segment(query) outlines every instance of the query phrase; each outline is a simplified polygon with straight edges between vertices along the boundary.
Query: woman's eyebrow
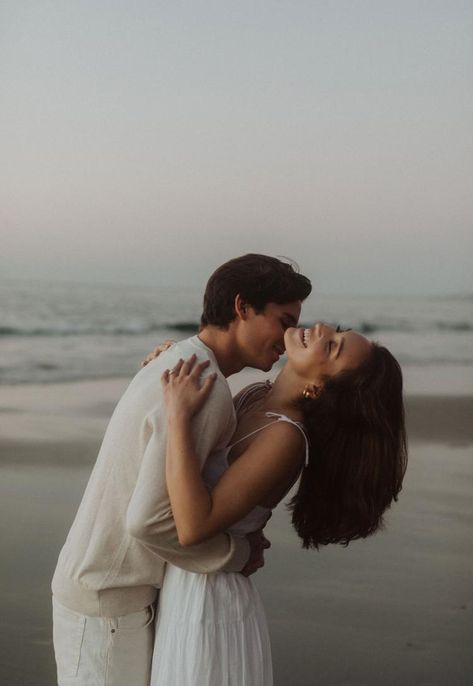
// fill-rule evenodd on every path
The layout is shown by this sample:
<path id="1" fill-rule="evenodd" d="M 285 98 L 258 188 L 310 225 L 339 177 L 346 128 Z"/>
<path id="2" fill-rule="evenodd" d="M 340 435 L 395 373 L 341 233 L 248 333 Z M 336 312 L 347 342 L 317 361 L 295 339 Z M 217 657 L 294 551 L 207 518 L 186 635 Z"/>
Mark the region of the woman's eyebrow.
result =
<path id="1" fill-rule="evenodd" d="M 335 358 L 336 359 L 338 358 L 344 346 L 345 339 L 343 338 L 342 337 L 341 343 L 339 347 L 336 355 Z"/>

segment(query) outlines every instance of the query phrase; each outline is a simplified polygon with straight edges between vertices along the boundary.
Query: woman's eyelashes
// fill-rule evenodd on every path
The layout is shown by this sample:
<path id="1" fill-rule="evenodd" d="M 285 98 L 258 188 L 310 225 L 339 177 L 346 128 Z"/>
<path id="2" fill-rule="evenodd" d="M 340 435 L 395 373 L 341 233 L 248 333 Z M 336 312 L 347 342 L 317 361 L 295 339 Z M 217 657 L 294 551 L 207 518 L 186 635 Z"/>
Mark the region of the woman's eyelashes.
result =
<path id="1" fill-rule="evenodd" d="M 349 328 L 342 328 L 341 325 L 337 325 L 336 329 L 336 333 L 351 331 L 351 329 Z"/>

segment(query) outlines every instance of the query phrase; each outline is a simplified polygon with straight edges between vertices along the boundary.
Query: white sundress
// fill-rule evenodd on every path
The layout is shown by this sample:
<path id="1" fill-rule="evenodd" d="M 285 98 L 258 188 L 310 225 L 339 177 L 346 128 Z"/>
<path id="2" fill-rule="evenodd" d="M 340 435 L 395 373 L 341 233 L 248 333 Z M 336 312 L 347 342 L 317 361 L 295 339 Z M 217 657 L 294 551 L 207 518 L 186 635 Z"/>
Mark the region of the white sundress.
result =
<path id="1" fill-rule="evenodd" d="M 202 574 L 189 572 L 168 563 L 162 588 L 160 591 L 152 669 L 151 686 L 273 686 L 270 640 L 263 605 L 253 581 L 239 573 L 224 573 Z M 228 467 L 228 455 L 233 445 L 212 454 L 208 459 L 202 474 L 207 485 L 212 488 Z M 257 507 L 229 530 L 233 535 L 242 536 L 264 527 L 271 512 L 269 508 Z M 296 425 L 303 432 L 306 443 L 306 462 L 308 454 L 307 438 L 300 424 L 283 415 L 267 412 L 267 416 L 278 417 L 275 421 L 257 429 L 252 434 L 264 429 L 278 421 L 286 421 Z"/>

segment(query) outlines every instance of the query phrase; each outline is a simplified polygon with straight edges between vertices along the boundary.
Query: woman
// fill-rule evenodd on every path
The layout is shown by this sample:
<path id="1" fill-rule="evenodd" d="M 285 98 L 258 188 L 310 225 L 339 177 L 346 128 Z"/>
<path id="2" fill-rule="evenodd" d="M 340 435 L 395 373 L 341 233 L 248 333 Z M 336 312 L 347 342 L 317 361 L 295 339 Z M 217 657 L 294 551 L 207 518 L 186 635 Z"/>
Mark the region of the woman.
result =
<path id="1" fill-rule="evenodd" d="M 320 323 L 308 330 L 289 328 L 284 336 L 288 360 L 273 384 L 252 384 L 236 398 L 238 425 L 231 445 L 210 457 L 201 476 L 194 453 L 190 422 L 211 391 L 214 376 L 199 382 L 207 363 L 197 364 L 193 358 L 164 373 L 162 380 L 167 407 L 168 435 L 166 478 L 179 540 L 187 546 L 228 530 L 243 535 L 264 525 L 271 511 L 301 475 L 298 489 L 290 504 L 294 526 L 305 548 L 335 543 L 345 544 L 372 534 L 382 525 L 382 515 L 400 491 L 406 466 L 406 452 L 401 370 L 390 352 L 353 331 L 341 331 Z M 252 581 L 238 574 L 195 575 L 169 565 L 161 592 L 151 686 L 179 684 L 197 686 L 269 686 L 272 682 L 270 647 L 263 611 Z"/>

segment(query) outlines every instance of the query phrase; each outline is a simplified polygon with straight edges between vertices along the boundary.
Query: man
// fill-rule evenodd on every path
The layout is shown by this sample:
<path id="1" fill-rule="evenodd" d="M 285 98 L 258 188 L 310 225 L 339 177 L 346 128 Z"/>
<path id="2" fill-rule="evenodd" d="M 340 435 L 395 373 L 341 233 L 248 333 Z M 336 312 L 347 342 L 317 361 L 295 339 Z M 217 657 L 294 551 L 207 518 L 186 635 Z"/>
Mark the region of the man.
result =
<path id="1" fill-rule="evenodd" d="M 194 420 L 193 427 L 201 468 L 211 452 L 229 444 L 236 425 L 235 413 L 226 377 L 248 366 L 268 371 L 284 350 L 283 331 L 297 323 L 302 302 L 311 291 L 310 280 L 294 271 L 291 265 L 265 255 L 246 255 L 226 263 L 213 274 L 207 285 L 199 335 L 178 343 L 138 373 L 122 397 L 112 416 L 81 504 L 60 556 L 52 583 L 54 640 L 59 685 L 94 686 L 148 686 L 153 646 L 154 603 L 163 577 L 165 561 L 192 572 L 209 573 L 219 571 L 252 573 L 261 563 L 261 535 L 252 540 L 221 534 L 200 544 L 183 548 L 178 542 L 165 482 L 166 425 L 160 378 L 163 371 L 194 353 L 201 359 L 211 360 L 206 373 L 217 372 L 217 378 L 208 401 Z"/>

